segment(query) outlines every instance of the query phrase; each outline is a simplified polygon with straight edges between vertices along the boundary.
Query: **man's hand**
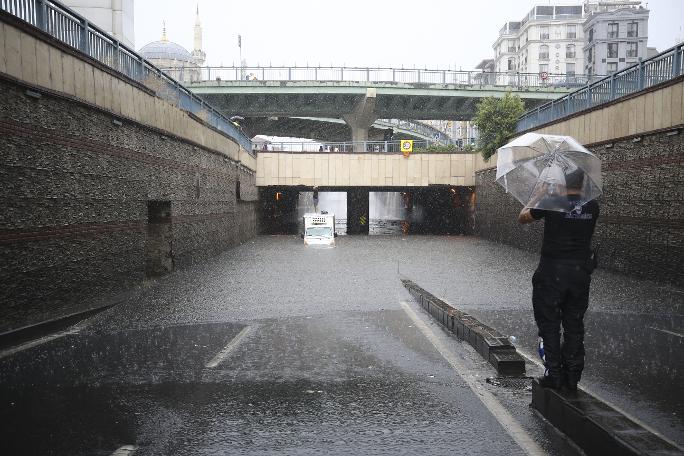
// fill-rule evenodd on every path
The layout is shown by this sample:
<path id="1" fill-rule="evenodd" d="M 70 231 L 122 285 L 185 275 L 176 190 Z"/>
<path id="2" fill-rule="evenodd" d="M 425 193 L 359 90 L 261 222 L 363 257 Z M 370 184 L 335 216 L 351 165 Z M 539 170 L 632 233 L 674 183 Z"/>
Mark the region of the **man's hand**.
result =
<path id="1" fill-rule="evenodd" d="M 536 219 L 532 217 L 531 212 L 529 208 L 523 208 L 520 213 L 518 218 L 518 222 L 522 224 L 528 224 L 534 222 Z"/>

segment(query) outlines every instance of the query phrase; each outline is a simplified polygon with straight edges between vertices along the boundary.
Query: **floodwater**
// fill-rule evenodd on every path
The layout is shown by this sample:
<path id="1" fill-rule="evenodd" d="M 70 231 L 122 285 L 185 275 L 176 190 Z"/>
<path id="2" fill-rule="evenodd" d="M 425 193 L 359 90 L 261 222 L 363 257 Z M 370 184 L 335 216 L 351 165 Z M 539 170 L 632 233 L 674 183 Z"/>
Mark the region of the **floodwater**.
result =
<path id="1" fill-rule="evenodd" d="M 496 372 L 466 345 L 446 334 L 410 300 L 399 279 L 405 277 L 504 333 L 515 335 L 524 351 L 533 352 L 535 336 L 530 300 L 530 281 L 537 256 L 470 236 L 340 236 L 334 249 L 306 249 L 298 236 L 259 236 L 194 268 L 174 272 L 124 296 L 118 305 L 94 317 L 69 334 L 0 358 L 0 413 L 3 448 L 7 454 L 112 454 L 118 447 L 135 445 L 139 455 L 223 454 L 525 454 L 442 354 L 444 349 L 465 362 L 466 373 L 476 379 L 478 388 L 491 392 L 523 428 L 550 455 L 576 454 L 529 407 L 529 390 L 489 385 L 485 380 Z M 684 441 L 681 355 L 683 346 L 682 289 L 626 277 L 599 270 L 594 275 L 590 308 L 587 318 L 587 365 L 582 384 L 680 444 Z M 418 328 L 403 302 L 420 317 L 430 333 Z M 528 362 L 528 375 L 540 375 L 541 369 Z M 440 352 L 428 334 L 444 345 Z"/>

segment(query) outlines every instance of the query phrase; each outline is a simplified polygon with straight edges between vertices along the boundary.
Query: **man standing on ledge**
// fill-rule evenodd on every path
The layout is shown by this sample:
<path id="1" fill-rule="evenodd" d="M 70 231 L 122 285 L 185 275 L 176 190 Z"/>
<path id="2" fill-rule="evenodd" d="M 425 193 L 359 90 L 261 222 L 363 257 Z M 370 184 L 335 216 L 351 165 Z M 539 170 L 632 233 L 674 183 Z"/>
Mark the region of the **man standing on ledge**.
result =
<path id="1" fill-rule="evenodd" d="M 591 275 L 595 265 L 591 247 L 591 240 L 599 214 L 599 204 L 594 200 L 579 206 L 579 197 L 584 181 L 584 173 L 579 169 L 566 176 L 567 212 L 523 208 L 517 220 L 524 225 L 545 218 L 544 231 L 540 263 L 532 278 L 533 288 L 533 309 L 540 339 L 540 351 L 546 367 L 544 377 L 539 380 L 542 386 L 558 389 L 565 388 L 572 391 L 576 390 L 584 367 L 584 325 L 583 320 L 588 304 Z M 561 323 L 563 330 L 563 340 L 561 344 Z"/>

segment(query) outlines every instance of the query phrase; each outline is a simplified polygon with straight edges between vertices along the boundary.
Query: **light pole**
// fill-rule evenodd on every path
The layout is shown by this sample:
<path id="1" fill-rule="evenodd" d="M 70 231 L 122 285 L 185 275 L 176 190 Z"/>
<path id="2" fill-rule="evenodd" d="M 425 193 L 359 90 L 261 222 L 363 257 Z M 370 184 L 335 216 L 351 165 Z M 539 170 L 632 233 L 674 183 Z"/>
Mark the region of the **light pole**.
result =
<path id="1" fill-rule="evenodd" d="M 242 58 L 242 53 L 241 42 L 242 44 L 241 36 L 242 35 L 238 34 L 238 40 L 239 54 L 240 74 L 240 80 L 244 79 L 244 68 Z"/>

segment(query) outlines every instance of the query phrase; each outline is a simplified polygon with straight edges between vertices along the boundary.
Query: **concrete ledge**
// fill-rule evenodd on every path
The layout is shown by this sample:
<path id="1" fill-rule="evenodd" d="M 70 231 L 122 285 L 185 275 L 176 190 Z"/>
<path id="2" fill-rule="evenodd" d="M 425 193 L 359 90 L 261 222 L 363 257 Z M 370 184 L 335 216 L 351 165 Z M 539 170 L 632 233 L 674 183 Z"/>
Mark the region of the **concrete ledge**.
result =
<path id="1" fill-rule="evenodd" d="M 75 313 L 65 316 L 24 327 L 6 332 L 0 334 L 0 349 L 16 346 L 29 341 L 40 338 L 53 333 L 58 332 L 92 316 L 111 308 L 114 304 L 109 304 L 104 306 Z"/>
<path id="2" fill-rule="evenodd" d="M 420 287 L 411 281 L 403 279 L 402 282 L 409 292 L 419 304 L 431 314 L 436 320 L 459 338 L 469 343 L 486 360 L 495 367 L 499 375 L 506 376 L 521 376 L 525 374 L 525 361 L 506 337 L 494 329 L 480 322 L 473 317 L 451 306 Z"/>
<path id="3" fill-rule="evenodd" d="M 532 382 L 532 406 L 553 425 L 575 442 L 588 456 L 597 455 L 660 455 L 664 456 L 684 454 L 681 450 L 636 423 L 624 415 L 598 399 L 581 390 L 574 392 L 564 392 L 541 387 L 536 379 Z"/>

